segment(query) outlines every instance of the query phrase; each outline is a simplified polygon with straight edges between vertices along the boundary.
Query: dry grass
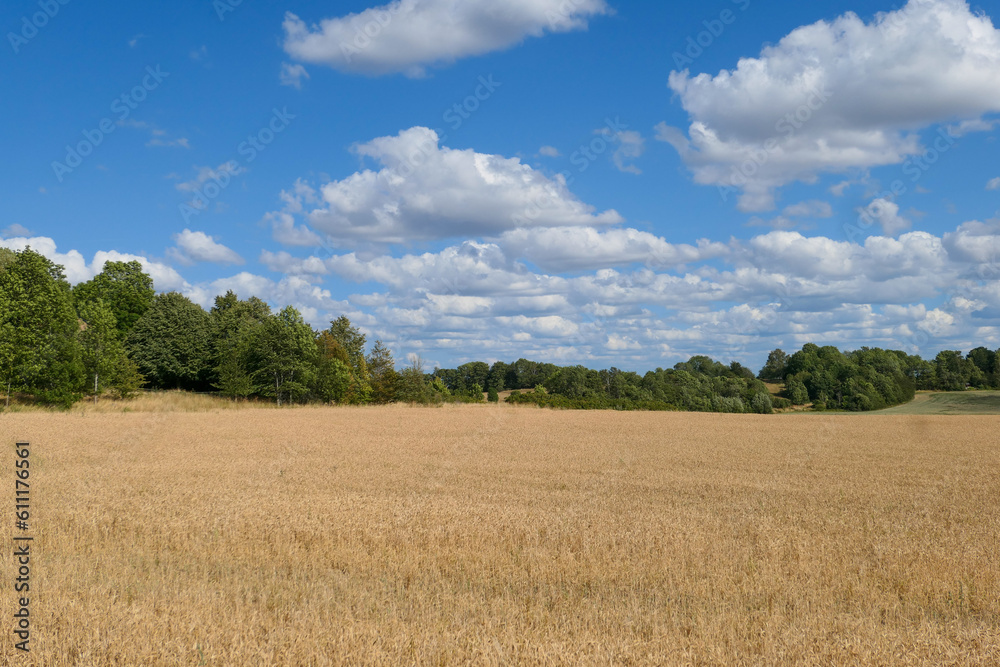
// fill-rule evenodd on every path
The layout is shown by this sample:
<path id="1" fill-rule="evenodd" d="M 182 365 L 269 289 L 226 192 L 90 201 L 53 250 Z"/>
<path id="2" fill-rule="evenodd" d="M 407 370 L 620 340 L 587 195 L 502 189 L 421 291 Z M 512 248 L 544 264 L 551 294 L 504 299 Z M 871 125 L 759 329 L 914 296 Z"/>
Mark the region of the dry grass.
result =
<path id="1" fill-rule="evenodd" d="M 262 400 L 232 400 L 216 394 L 200 394 L 184 391 L 143 391 L 133 398 L 118 400 L 105 396 L 94 402 L 92 398 L 80 400 L 67 412 L 79 414 L 96 414 L 142 412 L 215 412 L 225 410 L 239 410 L 251 408 L 266 409 L 277 407 L 273 402 Z M 0 413 L 44 413 L 51 414 L 66 412 L 58 408 L 48 407 L 16 401 L 4 409 L 0 393 Z"/>
<path id="2" fill-rule="evenodd" d="M 754 416 L 546 411 L 505 406 L 451 406 L 438 409 L 404 408 L 253 410 L 191 413 L 67 414 L 24 413 L 0 415 L 0 474 L 12 477 L 12 439 L 33 440 L 35 523 L 34 663 L 38 665 L 446 665 L 575 664 L 756 665 L 1000 665 L 1000 461 L 996 417 Z M 0 558 L 0 617 L 5 618 L 0 660 L 12 663 L 12 558 Z M 9 545 L 10 522 L 4 519 L 2 538 Z"/>

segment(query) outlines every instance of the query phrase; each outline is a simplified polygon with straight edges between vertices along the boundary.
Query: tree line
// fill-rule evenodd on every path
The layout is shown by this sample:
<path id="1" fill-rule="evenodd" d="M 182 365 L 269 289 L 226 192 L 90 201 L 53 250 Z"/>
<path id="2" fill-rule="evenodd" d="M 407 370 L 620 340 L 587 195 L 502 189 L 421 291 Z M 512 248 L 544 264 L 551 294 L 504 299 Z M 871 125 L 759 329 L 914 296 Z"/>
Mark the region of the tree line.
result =
<path id="1" fill-rule="evenodd" d="M 470 402 L 499 401 L 499 392 L 512 390 L 506 401 L 566 408 L 677 410 L 767 414 L 778 408 L 811 404 L 814 409 L 873 410 L 910 401 L 917 389 L 1000 388 L 1000 356 L 982 346 L 965 355 L 957 351 L 942 351 L 932 362 L 900 351 L 864 348 L 850 352 L 808 344 L 790 356 L 776 349 L 758 374 L 736 362 L 726 365 L 704 356 L 641 375 L 616 369 L 595 370 L 580 366 L 565 367 L 521 359 L 514 362 L 474 362 L 426 373 L 418 360 L 398 371 L 391 351 L 378 339 L 368 348 L 366 336 L 343 315 L 318 332 L 291 305 L 276 312 L 256 296 L 243 299 L 231 292 L 217 298 L 209 311 L 176 292 L 156 294 L 153 281 L 138 262 L 108 262 L 94 279 L 70 287 L 62 268 L 29 248 L 19 252 L 0 249 L 0 386 L 8 405 L 12 396 L 65 408 L 86 397 L 130 397 L 143 388 L 215 392 L 233 399 L 263 399 L 281 404 L 322 403 L 355 404 Z M 766 382 L 783 384 L 781 395 L 773 395 Z"/>

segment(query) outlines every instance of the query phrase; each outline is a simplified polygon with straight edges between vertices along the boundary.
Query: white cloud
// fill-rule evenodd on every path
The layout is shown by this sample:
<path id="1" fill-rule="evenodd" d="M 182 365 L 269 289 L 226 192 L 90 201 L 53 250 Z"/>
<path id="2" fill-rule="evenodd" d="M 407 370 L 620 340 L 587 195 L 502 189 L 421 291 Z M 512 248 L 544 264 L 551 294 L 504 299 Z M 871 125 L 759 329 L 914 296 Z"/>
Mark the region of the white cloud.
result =
<path id="1" fill-rule="evenodd" d="M 968 222 L 943 238 L 924 232 L 903 233 L 897 238 L 874 235 L 860 243 L 782 230 L 725 243 L 671 244 L 657 236 L 632 229 L 559 228 L 511 230 L 489 242 L 467 241 L 433 253 L 363 257 L 353 253 L 323 257 L 296 257 L 286 252 L 263 252 L 259 261 L 292 282 L 281 289 L 308 307 L 324 309 L 321 283 L 334 275 L 365 287 L 350 298 L 350 307 L 370 318 L 371 328 L 403 358 L 408 353 L 496 359 L 540 358 L 646 368 L 670 364 L 696 353 L 759 363 L 773 347 L 794 348 L 810 341 L 847 347 L 871 345 L 931 353 L 943 348 L 966 349 L 982 344 L 1000 347 L 1000 331 L 990 318 L 1000 318 L 1000 286 L 995 251 L 1000 249 L 1000 222 Z M 809 201 L 789 206 L 789 213 L 825 215 L 823 202 Z M 260 282 L 271 299 L 282 293 L 274 282 Z M 242 277 L 248 288 L 265 279 Z"/>
<path id="2" fill-rule="evenodd" d="M 555 33 L 586 29 L 588 17 L 610 12 L 604 0 L 539 0 L 497 3 L 493 0 L 395 0 L 388 4 L 341 17 L 322 20 L 319 25 L 308 25 L 295 14 L 287 13 L 283 22 L 285 51 L 296 60 L 329 66 L 340 71 L 370 75 L 404 73 L 409 76 L 423 76 L 426 67 L 509 48 L 529 37 L 539 37 L 548 32 Z"/>
<path id="3" fill-rule="evenodd" d="M 773 347 L 795 348 L 808 341 L 847 347 L 872 345 L 932 353 L 940 349 L 967 349 L 982 344 L 1000 348 L 1000 285 L 997 253 L 1000 249 L 1000 221 L 968 222 L 940 237 L 924 232 L 905 232 L 897 238 L 875 235 L 858 242 L 778 230 L 741 240 L 674 245 L 655 235 L 633 229 L 558 228 L 509 230 L 488 242 L 466 241 L 431 253 L 368 257 L 353 253 L 321 257 L 297 257 L 288 252 L 262 252 L 258 261 L 279 276 L 271 279 L 248 271 L 206 283 L 189 284 L 170 267 L 144 257 L 101 251 L 87 261 L 76 249 L 60 253 L 52 240 L 45 237 L 0 239 L 0 246 L 22 249 L 28 244 L 65 267 L 71 282 L 89 279 L 109 260 L 139 259 L 161 290 L 176 289 L 206 308 L 229 288 L 244 298 L 253 294 L 277 306 L 292 304 L 317 327 L 342 313 L 390 344 L 399 358 L 418 352 L 429 361 L 440 355 L 509 360 L 522 357 L 643 369 L 672 364 L 695 353 L 759 364 Z M 216 241 L 190 229 L 178 235 L 178 252 L 226 255 Z M 358 293 L 345 300 L 334 297 L 326 284 L 340 279 L 358 284 Z M 821 202 L 790 205 L 791 212 L 824 213 Z M 295 189 L 301 202 L 310 197 L 310 188 L 300 181 Z"/>
<path id="4" fill-rule="evenodd" d="M 188 139 L 183 137 L 175 139 L 166 139 L 161 136 L 155 136 L 146 143 L 146 147 L 181 147 L 190 149 L 190 144 Z"/>
<path id="5" fill-rule="evenodd" d="M 282 67 L 279 75 L 281 85 L 293 87 L 297 89 L 301 89 L 303 79 L 309 79 L 310 77 L 304 66 L 300 64 L 296 64 L 282 63 Z"/>
<path id="6" fill-rule="evenodd" d="M 116 123 L 121 127 L 149 131 L 151 139 L 146 143 L 146 147 L 174 147 L 191 148 L 189 140 L 184 137 L 180 137 L 173 139 L 168 138 L 168 132 L 151 123 L 132 119 L 126 119 Z"/>
<path id="7" fill-rule="evenodd" d="M 323 239 L 305 226 L 296 224 L 294 216 L 286 212 L 272 212 L 265 215 L 265 220 L 272 225 L 272 235 L 275 240 L 285 245 L 311 247 L 323 245 Z"/>
<path id="8" fill-rule="evenodd" d="M 312 230 L 339 244 L 347 242 L 396 243 L 474 236 L 494 236 L 519 227 L 592 226 L 619 224 L 623 218 L 613 210 L 599 213 L 576 198 L 569 190 L 562 175 L 549 177 L 514 158 L 441 147 L 436 132 L 417 126 L 392 137 L 382 137 L 354 147 L 357 155 L 377 161 L 382 167 L 378 172 L 367 169 L 320 187 L 318 192 L 300 182 L 293 191 L 281 193 L 286 209 L 268 214 L 279 239 L 307 237 L 305 228 L 295 226 L 294 215 L 299 214 Z"/>
<path id="9" fill-rule="evenodd" d="M 218 181 L 242 173 L 242 168 L 234 161 L 230 161 L 222 164 L 215 168 L 205 167 L 194 167 L 198 171 L 197 176 L 193 179 L 176 184 L 176 189 L 180 191 L 189 193 L 198 191 L 204 184 L 211 180 Z"/>
<path id="10" fill-rule="evenodd" d="M 630 161 L 640 158 L 645 150 L 645 139 L 636 131 L 626 130 L 615 133 L 611 139 L 619 145 L 612 155 L 613 162 L 618 170 L 627 173 L 639 175 L 643 172 Z"/>
<path id="11" fill-rule="evenodd" d="M 979 119 L 966 120 L 954 125 L 949 125 L 947 129 L 952 136 L 961 137 L 974 132 L 987 132 L 992 131 L 1000 121 Z"/>
<path id="12" fill-rule="evenodd" d="M 67 280 L 72 284 L 88 281 L 102 271 L 105 263 L 109 261 L 116 261 L 120 262 L 139 261 L 145 271 L 153 278 L 156 289 L 160 291 L 178 290 L 187 288 L 188 284 L 173 268 L 163 263 L 154 261 L 142 256 L 112 251 L 97 251 L 89 264 L 78 250 L 71 250 L 65 253 L 59 252 L 55 241 L 48 237 L 16 237 L 0 240 L 0 246 L 19 251 L 29 246 L 36 252 L 64 267 Z"/>
<path id="13" fill-rule="evenodd" d="M 774 229 L 790 229 L 800 225 L 802 219 L 825 219 L 833 216 L 832 206 L 828 202 L 817 200 L 810 200 L 786 207 L 778 217 L 766 220 L 756 216 L 749 221 L 748 226 L 768 226 Z"/>
<path id="14" fill-rule="evenodd" d="M 991 191 L 1000 189 L 1000 177 L 997 177 L 990 180 L 986 185 L 986 189 Z"/>
<path id="15" fill-rule="evenodd" d="M 539 155 L 552 158 L 557 158 L 561 156 L 560 152 L 557 148 L 548 145 L 542 146 L 539 150 Z"/>
<path id="16" fill-rule="evenodd" d="M 727 254 L 727 245 L 701 240 L 697 247 L 685 244 L 672 244 L 652 234 L 633 229 L 617 229 L 601 231 L 591 228 L 518 229 L 506 233 L 499 238 L 498 243 L 509 257 L 527 259 L 543 270 L 558 272 L 605 268 L 641 262 L 652 267 L 664 268 L 704 261 Z"/>
<path id="17" fill-rule="evenodd" d="M 869 217 L 880 225 L 884 233 L 889 236 L 893 236 L 910 228 L 912 224 L 909 220 L 899 215 L 899 205 L 885 198 L 879 198 L 872 201 L 862 212 L 862 217 Z"/>
<path id="18" fill-rule="evenodd" d="M 27 228 L 19 224 L 15 223 L 5 228 L 0 231 L 0 238 L 21 237 L 28 237 L 31 233 Z"/>
<path id="19" fill-rule="evenodd" d="M 993 273 L 1000 274 L 996 269 L 1000 264 L 1000 220 L 994 220 L 986 223 L 975 221 L 966 222 L 961 225 L 953 232 L 943 234 L 943 244 L 954 261 L 993 267 Z M 978 277 L 988 279 L 998 279 L 1000 275 L 982 275 Z"/>
<path id="20" fill-rule="evenodd" d="M 956 127 L 965 132 L 983 128 L 982 115 L 1000 111 L 1000 35 L 986 15 L 973 13 L 964 0 L 912 0 L 900 10 L 880 14 L 868 25 L 852 13 L 796 29 L 773 46 L 765 47 L 758 58 L 742 58 L 735 69 L 693 76 L 687 71 L 670 73 L 670 85 L 693 120 L 687 133 L 661 123 L 657 137 L 674 145 L 691 170 L 697 183 L 716 186 L 737 196 L 741 210 L 756 211 L 773 209 L 775 189 L 794 181 L 813 182 L 820 173 L 898 164 L 923 150 L 915 131 L 940 122 L 972 121 Z"/>
<path id="21" fill-rule="evenodd" d="M 846 180 L 837 183 L 830 187 L 829 190 L 834 196 L 838 197 L 842 197 L 847 189 L 853 185 L 854 185 L 854 181 Z"/>
<path id="22" fill-rule="evenodd" d="M 828 202 L 817 200 L 810 200 L 786 207 L 783 212 L 783 215 L 791 217 L 822 218 L 829 218 L 833 216 L 833 211 L 831 206 Z"/>
<path id="23" fill-rule="evenodd" d="M 219 243 L 203 232 L 194 232 L 185 228 L 181 233 L 173 235 L 177 246 L 167 251 L 170 255 L 182 263 L 189 265 L 199 262 L 204 262 L 224 264 L 243 264 L 244 260 L 238 253 Z"/>

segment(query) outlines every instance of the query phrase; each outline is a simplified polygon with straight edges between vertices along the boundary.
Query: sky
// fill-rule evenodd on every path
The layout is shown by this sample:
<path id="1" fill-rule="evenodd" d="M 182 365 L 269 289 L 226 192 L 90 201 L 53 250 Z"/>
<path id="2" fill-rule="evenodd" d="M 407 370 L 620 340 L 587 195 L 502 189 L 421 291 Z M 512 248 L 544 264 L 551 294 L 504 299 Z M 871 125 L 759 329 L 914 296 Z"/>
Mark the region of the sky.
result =
<path id="1" fill-rule="evenodd" d="M 87 3 L 80 0 L 9 0 L 1 19 L 0 247 L 36 249 L 62 265 L 71 283 L 89 280 L 109 260 L 140 260 L 160 291 L 179 291 L 208 309 L 226 290 L 297 308 L 318 329 L 345 314 L 370 337 L 385 340 L 401 364 L 418 354 L 427 367 L 521 358 L 641 371 L 670 366 L 698 353 L 759 368 L 771 349 L 797 350 L 808 341 L 848 349 L 876 345 L 931 357 L 942 349 L 1000 348 L 1000 170 L 996 144 L 1000 105 L 1000 0 L 827 1 L 710 0 L 698 3 L 657 3 L 634 0 L 473 0 L 321 1 L 177 0 L 170 3 Z"/>

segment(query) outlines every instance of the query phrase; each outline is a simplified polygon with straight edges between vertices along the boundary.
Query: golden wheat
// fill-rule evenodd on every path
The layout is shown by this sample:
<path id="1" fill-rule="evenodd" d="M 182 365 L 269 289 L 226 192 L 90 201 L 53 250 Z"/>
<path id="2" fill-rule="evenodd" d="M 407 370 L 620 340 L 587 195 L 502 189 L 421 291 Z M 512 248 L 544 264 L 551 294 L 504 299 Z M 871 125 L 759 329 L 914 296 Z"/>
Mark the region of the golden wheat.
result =
<path id="1" fill-rule="evenodd" d="M 31 658 L 16 657 L 9 628 L 14 606 L 12 557 L 0 557 L 1 662 L 44 665 L 408 665 L 615 664 L 712 665 L 1000 665 L 1000 420 L 990 417 L 756 416 L 550 411 L 502 406 L 472 406 L 109 413 L 1 414 L 0 487 L 13 490 L 13 440 L 32 440 L 34 561 Z M 11 521 L 4 519 L 2 538 L 10 545 Z"/>

